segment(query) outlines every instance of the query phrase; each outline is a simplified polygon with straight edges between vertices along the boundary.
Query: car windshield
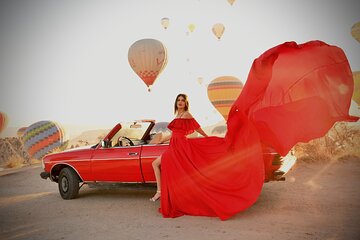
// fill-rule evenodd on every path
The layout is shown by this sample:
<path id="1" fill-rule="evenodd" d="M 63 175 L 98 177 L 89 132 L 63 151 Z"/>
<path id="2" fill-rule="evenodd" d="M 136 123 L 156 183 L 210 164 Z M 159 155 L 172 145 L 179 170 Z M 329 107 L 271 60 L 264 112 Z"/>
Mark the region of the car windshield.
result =
<path id="1" fill-rule="evenodd" d="M 147 129 L 149 128 L 150 122 L 131 122 L 129 123 L 121 123 L 122 128 L 115 134 L 111 140 L 112 142 L 116 142 L 120 137 L 126 137 L 132 140 L 141 140 L 144 135 Z"/>

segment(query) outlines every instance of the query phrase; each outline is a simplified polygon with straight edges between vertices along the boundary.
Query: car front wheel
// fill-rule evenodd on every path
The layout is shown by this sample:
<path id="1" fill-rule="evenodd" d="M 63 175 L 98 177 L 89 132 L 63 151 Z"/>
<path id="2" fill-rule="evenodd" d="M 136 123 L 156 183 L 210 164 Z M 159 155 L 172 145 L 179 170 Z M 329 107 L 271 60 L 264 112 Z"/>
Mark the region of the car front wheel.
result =
<path id="1" fill-rule="evenodd" d="M 74 170 L 70 168 L 63 168 L 60 173 L 58 181 L 58 185 L 60 194 L 62 198 L 67 200 L 69 199 L 73 199 L 77 197 L 79 190 L 79 178 Z"/>

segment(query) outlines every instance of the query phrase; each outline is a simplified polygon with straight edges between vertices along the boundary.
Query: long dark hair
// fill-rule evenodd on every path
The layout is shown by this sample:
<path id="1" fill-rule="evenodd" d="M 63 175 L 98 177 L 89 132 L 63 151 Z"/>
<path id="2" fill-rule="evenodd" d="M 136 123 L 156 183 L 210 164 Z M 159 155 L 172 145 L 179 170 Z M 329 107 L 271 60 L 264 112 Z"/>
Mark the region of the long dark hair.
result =
<path id="1" fill-rule="evenodd" d="M 186 94 L 182 93 L 181 93 L 179 94 L 178 94 L 175 100 L 174 107 L 174 114 L 176 114 L 178 109 L 177 106 L 177 101 L 179 97 L 183 97 L 185 100 L 185 109 L 183 110 L 188 111 L 189 107 L 189 105 L 188 96 Z"/>

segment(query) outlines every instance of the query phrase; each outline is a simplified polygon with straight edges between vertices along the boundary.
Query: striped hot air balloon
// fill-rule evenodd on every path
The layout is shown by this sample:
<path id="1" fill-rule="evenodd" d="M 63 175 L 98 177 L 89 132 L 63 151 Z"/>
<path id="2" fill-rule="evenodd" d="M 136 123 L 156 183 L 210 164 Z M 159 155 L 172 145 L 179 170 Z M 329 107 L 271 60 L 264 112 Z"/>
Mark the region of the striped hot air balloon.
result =
<path id="1" fill-rule="evenodd" d="M 22 137 L 24 134 L 27 128 L 28 127 L 22 127 L 18 129 L 17 131 L 17 135 L 19 138 L 23 138 Z"/>
<path id="2" fill-rule="evenodd" d="M 132 44 L 129 49 L 128 54 L 128 60 L 130 65 L 134 71 L 142 80 L 147 86 L 149 92 L 151 87 L 159 75 L 165 67 L 167 63 L 167 51 L 164 45 L 159 41 L 155 39 L 141 39 Z"/>
<path id="3" fill-rule="evenodd" d="M 233 76 L 223 76 L 213 79 L 209 85 L 208 84 L 207 91 L 208 97 L 211 102 L 221 115 L 227 120 L 230 109 L 235 100 L 237 99 L 240 94 L 243 87 L 243 83 L 237 78 Z"/>
<path id="4" fill-rule="evenodd" d="M 40 121 L 28 126 L 22 138 L 23 143 L 25 148 L 30 156 L 39 160 L 48 153 L 57 148 L 61 146 L 64 142 L 64 134 L 62 129 L 57 123 L 50 121 Z"/>
<path id="5" fill-rule="evenodd" d="M 7 125 L 8 120 L 7 116 L 4 112 L 0 112 L 0 133 L 4 130 Z"/>

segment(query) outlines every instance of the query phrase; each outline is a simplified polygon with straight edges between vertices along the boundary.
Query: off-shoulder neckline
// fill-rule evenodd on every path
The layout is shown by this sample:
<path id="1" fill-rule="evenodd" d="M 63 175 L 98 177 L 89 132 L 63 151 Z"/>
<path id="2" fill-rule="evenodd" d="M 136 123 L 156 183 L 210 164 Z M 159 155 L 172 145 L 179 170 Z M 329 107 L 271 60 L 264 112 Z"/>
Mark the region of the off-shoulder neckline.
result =
<path id="1" fill-rule="evenodd" d="M 193 118 L 174 118 L 174 120 L 177 119 L 181 119 L 188 120 L 195 119 Z"/>

